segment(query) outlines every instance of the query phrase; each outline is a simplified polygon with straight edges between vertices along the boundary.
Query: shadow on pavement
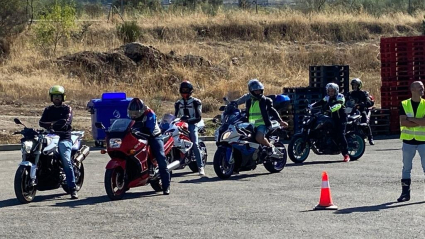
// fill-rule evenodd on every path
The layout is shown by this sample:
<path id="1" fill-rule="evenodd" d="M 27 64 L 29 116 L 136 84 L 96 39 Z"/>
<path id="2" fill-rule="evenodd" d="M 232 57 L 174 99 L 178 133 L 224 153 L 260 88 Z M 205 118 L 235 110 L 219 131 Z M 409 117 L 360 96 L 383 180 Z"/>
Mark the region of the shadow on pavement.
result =
<path id="1" fill-rule="evenodd" d="M 29 205 L 32 203 L 40 202 L 45 201 L 51 201 L 55 199 L 64 195 L 66 194 L 64 193 L 58 193 L 60 194 L 42 195 L 38 196 L 36 195 L 34 199 Z M 23 205 L 15 198 L 10 198 L 12 199 L 8 199 L 1 201 L 0 202 L 0 209 L 2 208 L 20 205 Z"/>
<path id="2" fill-rule="evenodd" d="M 355 212 L 367 212 L 378 211 L 382 210 L 395 208 L 407 206 L 412 205 L 424 204 L 425 202 L 425 201 L 421 201 L 423 202 L 402 203 L 394 202 L 389 202 L 382 204 L 369 206 L 365 206 L 349 208 L 342 209 L 334 212 L 336 214 L 349 214 Z"/>
<path id="3" fill-rule="evenodd" d="M 320 161 L 306 162 L 298 164 L 298 163 L 287 164 L 285 167 L 292 167 L 297 166 L 310 165 L 323 164 L 340 163 L 346 163 L 341 160 L 335 160 L 331 161 Z M 356 161 L 351 161 L 354 162 Z"/>
<path id="4" fill-rule="evenodd" d="M 271 175 L 271 173 L 270 173 L 266 172 L 268 173 L 263 173 L 245 174 L 241 173 L 241 174 L 232 175 L 230 178 L 226 179 L 221 179 L 218 177 L 208 177 L 208 175 L 204 177 L 200 177 L 193 179 L 181 181 L 178 183 L 191 183 L 195 184 L 202 183 L 210 182 L 225 181 L 237 181 L 242 180 L 246 178 L 250 178 L 265 175 Z"/>
<path id="5" fill-rule="evenodd" d="M 77 207 L 87 205 L 92 205 L 113 201 L 106 195 L 100 195 L 102 196 L 89 197 L 75 200 L 69 199 L 68 201 L 56 203 L 55 207 L 72 207 L 70 208 Z M 138 192 L 132 193 L 126 192 L 122 200 L 138 198 L 142 197 L 146 197 L 163 196 L 162 192 L 148 191 L 144 192 Z"/>

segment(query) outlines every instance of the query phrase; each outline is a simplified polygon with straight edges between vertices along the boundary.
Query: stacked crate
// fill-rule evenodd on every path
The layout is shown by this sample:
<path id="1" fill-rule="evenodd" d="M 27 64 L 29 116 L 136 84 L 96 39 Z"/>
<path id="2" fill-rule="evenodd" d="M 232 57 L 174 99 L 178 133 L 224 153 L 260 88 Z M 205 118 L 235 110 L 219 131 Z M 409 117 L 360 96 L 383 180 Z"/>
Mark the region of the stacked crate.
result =
<path id="1" fill-rule="evenodd" d="M 369 120 L 370 125 L 373 135 L 386 135 L 390 134 L 390 110 L 388 109 L 374 109 L 371 111 L 370 122 Z"/>
<path id="2" fill-rule="evenodd" d="M 323 97 L 322 89 L 317 87 L 298 87 L 296 88 L 284 88 L 284 94 L 288 95 L 291 100 L 292 110 L 292 119 L 289 123 L 293 133 L 299 132 L 300 127 L 300 123 L 302 119 L 305 114 L 305 110 L 309 104 L 316 102 L 322 99 Z"/>
<path id="3" fill-rule="evenodd" d="M 322 92 L 326 94 L 325 90 L 325 86 L 329 83 L 336 83 L 340 89 L 340 93 L 347 94 L 349 91 L 349 65 L 334 65 L 330 66 L 309 66 L 309 87 L 316 87 L 321 88 Z"/>
<path id="4" fill-rule="evenodd" d="M 421 81 L 425 83 L 425 36 L 417 36 L 413 37 L 403 37 L 381 38 L 380 48 L 381 56 L 381 78 L 382 82 L 381 91 L 381 107 L 390 109 L 390 129 L 391 133 L 397 133 L 400 131 L 399 122 L 399 117 L 398 108 L 401 101 L 410 98 L 410 84 L 414 81 Z"/>

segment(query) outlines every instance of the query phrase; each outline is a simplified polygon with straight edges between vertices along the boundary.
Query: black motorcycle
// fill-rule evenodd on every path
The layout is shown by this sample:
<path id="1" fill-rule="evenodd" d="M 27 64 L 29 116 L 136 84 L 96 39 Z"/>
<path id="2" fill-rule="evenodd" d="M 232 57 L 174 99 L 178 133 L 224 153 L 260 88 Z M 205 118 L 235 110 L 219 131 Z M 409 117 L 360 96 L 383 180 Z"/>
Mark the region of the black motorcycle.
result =
<path id="1" fill-rule="evenodd" d="M 291 140 L 288 146 L 288 154 L 291 160 L 295 163 L 303 163 L 307 158 L 310 152 L 310 148 L 316 155 L 336 155 L 341 153 L 340 148 L 340 142 L 339 138 L 334 130 L 335 128 L 334 122 L 332 118 L 317 109 L 309 110 L 311 109 L 306 109 L 306 114 L 303 118 L 301 124 L 301 132 L 294 135 Z M 348 152 L 351 160 L 357 160 L 365 153 L 365 143 L 363 137 L 357 131 L 347 130 L 346 133 L 346 137 L 348 145 Z M 360 121 L 361 116 L 357 116 L 353 117 L 348 117 L 348 125 L 358 125 Z M 313 113 L 313 110 L 318 112 Z"/>
<path id="2" fill-rule="evenodd" d="M 13 133 L 24 135 L 21 140 L 22 150 L 22 160 L 15 174 L 14 185 L 15 194 L 20 203 L 30 203 L 34 198 L 37 191 L 53 190 L 62 187 L 65 192 L 70 193 L 66 180 L 66 176 L 62 164 L 58 148 L 59 137 L 52 132 L 44 130 L 37 130 L 32 128 L 28 128 L 20 122 L 20 120 L 15 118 L 13 122 L 24 126 L 23 130 Z M 84 181 L 84 170 L 83 161 L 90 152 L 90 148 L 85 145 L 81 145 L 81 140 L 84 134 L 84 131 L 71 131 L 71 138 L 73 145 L 71 153 L 71 160 L 72 160 L 77 190 L 81 189 Z"/>
<path id="3" fill-rule="evenodd" d="M 369 134 L 370 126 L 371 111 L 373 110 L 373 106 L 366 110 L 366 121 L 365 123 L 361 123 L 361 113 L 358 108 L 358 106 L 353 102 L 355 101 L 347 101 L 345 111 L 349 119 L 358 118 L 359 116 L 360 120 L 357 122 L 347 124 L 347 131 L 355 131 L 361 135 L 363 139 L 367 138 Z"/>

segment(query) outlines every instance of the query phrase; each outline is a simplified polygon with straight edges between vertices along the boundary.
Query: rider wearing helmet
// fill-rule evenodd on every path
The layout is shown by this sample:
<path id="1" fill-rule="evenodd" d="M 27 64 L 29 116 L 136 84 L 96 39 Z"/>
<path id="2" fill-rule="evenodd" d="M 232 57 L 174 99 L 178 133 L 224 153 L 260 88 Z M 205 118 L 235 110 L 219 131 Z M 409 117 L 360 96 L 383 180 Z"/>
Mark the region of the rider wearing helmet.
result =
<path id="1" fill-rule="evenodd" d="M 248 87 L 250 98 L 246 102 L 246 109 L 247 117 L 248 121 L 254 125 L 256 133 L 255 137 L 257 142 L 264 146 L 268 147 L 268 155 L 276 154 L 274 155 L 279 155 L 282 153 L 277 151 L 265 137 L 271 124 L 270 115 L 279 122 L 281 126 L 286 127 L 289 125 L 282 120 L 275 108 L 273 106 L 273 101 L 269 98 L 263 95 L 264 87 L 262 83 L 256 79 L 253 79 L 248 82 Z"/>
<path id="2" fill-rule="evenodd" d="M 183 117 L 187 119 L 184 119 L 188 124 L 190 135 L 190 139 L 193 144 L 192 148 L 196 159 L 199 173 L 200 176 L 205 176 L 204 166 L 201 157 L 198 144 L 198 130 L 197 123 L 201 121 L 202 111 L 202 104 L 200 100 L 191 96 L 193 92 L 193 85 L 188 81 L 184 81 L 180 84 L 179 91 L 182 98 L 176 101 L 175 106 L 175 117 Z"/>
<path id="3" fill-rule="evenodd" d="M 347 94 L 347 102 L 353 101 L 356 106 L 356 107 L 361 113 L 362 118 L 361 119 L 361 123 L 367 123 L 367 116 L 369 109 L 369 107 L 373 106 L 374 102 L 370 99 L 369 94 L 367 91 L 363 91 L 361 90 L 362 86 L 362 82 L 359 78 L 355 78 L 351 80 L 352 91 Z M 368 134 L 368 138 L 370 145 L 374 145 L 373 134 L 372 136 L 372 131 L 369 124 L 367 124 L 369 130 Z"/>
<path id="4" fill-rule="evenodd" d="M 49 88 L 49 93 L 50 101 L 53 102 L 53 105 L 46 107 L 39 122 L 39 125 L 44 128 L 54 131 L 60 138 L 58 144 L 58 148 L 60 153 L 63 166 L 66 176 L 68 188 L 70 189 L 71 197 L 73 199 L 77 199 L 78 197 L 77 191 L 79 190 L 75 183 L 75 177 L 71 160 L 71 152 L 72 148 L 71 133 L 72 128 L 71 126 L 73 114 L 72 113 L 72 109 L 70 106 L 63 103 L 66 98 L 65 90 L 63 86 L 56 85 Z"/>
<path id="5" fill-rule="evenodd" d="M 155 112 L 147 106 L 144 103 L 141 99 L 137 98 L 133 98 L 130 102 L 128 106 L 127 111 L 128 117 L 136 121 L 132 128 L 132 133 L 136 136 L 143 134 L 148 135 L 148 142 L 158 164 L 159 169 L 159 173 L 162 181 L 163 193 L 165 195 L 169 195 L 170 191 L 170 176 L 169 172 L 167 168 L 167 164 L 165 155 L 164 150 L 164 144 L 163 139 L 161 135 L 161 131 L 157 123 L 157 118 Z"/>
<path id="6" fill-rule="evenodd" d="M 322 100 L 313 104 L 309 106 L 310 109 L 317 106 L 322 106 L 325 111 L 328 112 L 334 121 L 338 135 L 341 140 L 341 152 L 344 157 L 343 160 L 345 162 L 349 162 L 350 158 L 348 154 L 348 148 L 347 141 L 345 135 L 346 125 L 347 121 L 347 117 L 345 111 L 344 112 L 345 106 L 344 107 L 345 99 L 343 94 L 339 93 L 339 86 L 334 83 L 328 83 L 326 86 L 326 90 L 327 94 Z"/>

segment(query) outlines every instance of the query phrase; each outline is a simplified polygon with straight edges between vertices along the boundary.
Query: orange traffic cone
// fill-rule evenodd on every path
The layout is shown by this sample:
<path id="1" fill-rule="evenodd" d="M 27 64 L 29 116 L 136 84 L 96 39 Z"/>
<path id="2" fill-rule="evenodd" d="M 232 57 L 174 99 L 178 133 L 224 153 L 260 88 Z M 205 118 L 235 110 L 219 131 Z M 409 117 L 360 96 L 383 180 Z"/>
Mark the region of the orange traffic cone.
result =
<path id="1" fill-rule="evenodd" d="M 334 205 L 332 201 L 330 188 L 328 178 L 326 171 L 325 170 L 322 174 L 322 182 L 320 198 L 319 204 L 313 209 L 316 210 L 336 210 L 339 208 L 335 205 Z"/>

